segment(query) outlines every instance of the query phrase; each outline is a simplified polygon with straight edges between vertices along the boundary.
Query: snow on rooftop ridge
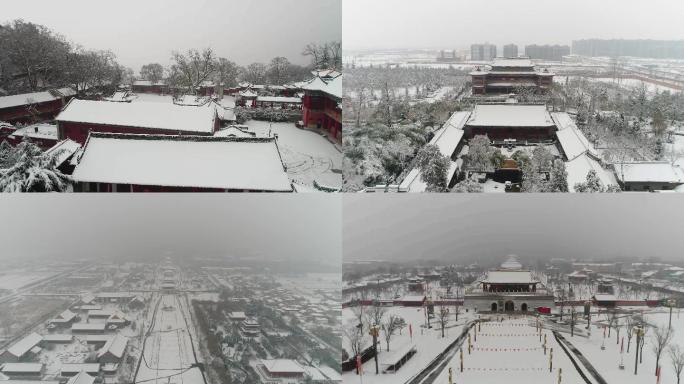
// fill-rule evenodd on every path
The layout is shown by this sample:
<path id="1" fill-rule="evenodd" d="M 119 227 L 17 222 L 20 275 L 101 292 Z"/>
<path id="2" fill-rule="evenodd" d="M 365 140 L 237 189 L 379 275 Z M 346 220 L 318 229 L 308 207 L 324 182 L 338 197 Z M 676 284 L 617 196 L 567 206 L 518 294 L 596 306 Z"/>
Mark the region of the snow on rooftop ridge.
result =
<path id="1" fill-rule="evenodd" d="M 653 161 L 651 162 L 634 162 L 616 163 L 613 165 L 618 179 L 622 182 L 663 182 L 675 184 L 684 184 L 684 173 L 681 168 L 668 162 Z"/>
<path id="2" fill-rule="evenodd" d="M 435 145 L 439 148 L 441 153 L 450 158 L 462 139 L 464 134 L 463 128 L 472 112 L 462 111 L 460 112 L 454 112 L 432 139 L 429 144 Z M 424 192 L 427 186 L 421 179 L 422 173 L 418 167 L 411 170 L 400 184 L 399 190 L 407 190 L 411 192 Z"/>
<path id="3" fill-rule="evenodd" d="M 59 138 L 56 124 L 39 123 L 16 129 L 10 136 L 17 137 L 24 137 L 36 139 L 46 139 L 50 140 Z"/>
<path id="4" fill-rule="evenodd" d="M 191 108 L 170 103 L 141 102 L 131 103 L 114 103 L 110 102 L 72 99 L 55 120 L 59 122 L 73 122 L 106 125 L 124 126 L 185 132 L 213 133 L 215 121 L 218 116 L 215 108 Z"/>
<path id="5" fill-rule="evenodd" d="M 116 334 L 114 337 L 107 341 L 103 347 L 98 351 L 97 357 L 100 358 L 106 354 L 109 353 L 118 358 L 122 358 L 128 343 L 128 340 L 120 334 Z"/>
<path id="6" fill-rule="evenodd" d="M 38 373 L 42 371 L 43 367 L 43 363 L 5 363 L 2 367 L 1 371 L 6 373 L 15 372 L 33 372 Z"/>
<path id="7" fill-rule="evenodd" d="M 80 371 L 79 373 L 74 376 L 73 376 L 68 380 L 66 384 L 92 384 L 95 380 L 95 378 L 91 376 L 87 373 L 84 371 Z"/>
<path id="8" fill-rule="evenodd" d="M 47 91 L 29 93 L 14 95 L 0 97 L 0 109 L 9 108 L 38 103 L 43 103 L 62 99 L 62 98 L 76 95 L 76 92 L 70 88 L 66 87 Z"/>
<path id="9" fill-rule="evenodd" d="M 8 348 L 7 351 L 13 355 L 13 356 L 20 357 L 27 353 L 31 349 L 42 341 L 42 336 L 34 332 L 33 332 L 17 342 Z"/>
<path id="10" fill-rule="evenodd" d="M 545 105 L 503 104 L 477 104 L 465 126 L 506 127 L 553 127 L 554 123 Z"/>
<path id="11" fill-rule="evenodd" d="M 296 361 L 291 359 L 261 359 L 260 361 L 269 372 L 290 373 L 300 373 L 304 374 L 306 372 L 304 368 Z"/>
<path id="12" fill-rule="evenodd" d="M 531 271 L 515 270 L 496 270 L 494 271 L 488 271 L 486 277 L 480 282 L 491 283 L 514 284 L 524 284 L 535 283 L 539 282 L 537 279 L 533 278 Z"/>
<path id="13" fill-rule="evenodd" d="M 66 139 L 59 142 L 44 152 L 44 156 L 54 156 L 55 160 L 55 163 L 59 166 L 70 157 L 76 153 L 81 147 L 80 143 L 74 141 L 70 139 Z"/>
<path id="14" fill-rule="evenodd" d="M 75 181 L 124 184 L 247 190 L 259 190 L 285 192 L 291 192 L 292 188 L 284 166 L 276 140 L 272 138 L 250 138 L 195 136 L 146 135 L 125 134 L 91 133 L 87 141 L 79 162 L 72 176 Z"/>

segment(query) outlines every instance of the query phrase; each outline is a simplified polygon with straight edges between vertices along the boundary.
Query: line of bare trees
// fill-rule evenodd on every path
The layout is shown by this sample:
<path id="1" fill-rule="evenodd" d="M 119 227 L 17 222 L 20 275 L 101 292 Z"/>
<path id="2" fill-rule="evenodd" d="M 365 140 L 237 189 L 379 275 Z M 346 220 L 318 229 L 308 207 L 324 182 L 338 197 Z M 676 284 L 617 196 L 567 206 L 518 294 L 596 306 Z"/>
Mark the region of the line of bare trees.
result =
<path id="1" fill-rule="evenodd" d="M 0 87 L 8 94 L 36 91 L 49 88 L 69 86 L 81 93 L 87 90 L 111 91 L 127 77 L 132 72 L 119 64 L 111 51 L 89 50 L 69 42 L 61 35 L 44 26 L 20 20 L 15 20 L 0 26 Z"/>

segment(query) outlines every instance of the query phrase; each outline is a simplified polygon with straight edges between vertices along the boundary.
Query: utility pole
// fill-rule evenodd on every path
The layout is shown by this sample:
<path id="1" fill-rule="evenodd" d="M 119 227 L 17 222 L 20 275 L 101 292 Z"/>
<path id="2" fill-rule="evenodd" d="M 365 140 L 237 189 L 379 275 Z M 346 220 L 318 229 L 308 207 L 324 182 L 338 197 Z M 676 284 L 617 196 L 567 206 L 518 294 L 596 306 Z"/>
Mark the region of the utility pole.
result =
<path id="1" fill-rule="evenodd" d="M 378 347 L 378 343 L 379 329 L 377 325 L 378 324 L 374 324 L 369 331 L 369 333 L 373 338 L 373 344 L 375 351 L 375 361 L 376 375 L 379 374 L 379 370 L 378 355 L 379 352 Z"/>
<path id="2" fill-rule="evenodd" d="M 636 332 L 636 342 L 635 355 L 635 359 L 634 374 L 637 375 L 639 360 L 639 349 L 640 351 L 639 345 L 641 341 L 641 329 L 637 327 Z"/>

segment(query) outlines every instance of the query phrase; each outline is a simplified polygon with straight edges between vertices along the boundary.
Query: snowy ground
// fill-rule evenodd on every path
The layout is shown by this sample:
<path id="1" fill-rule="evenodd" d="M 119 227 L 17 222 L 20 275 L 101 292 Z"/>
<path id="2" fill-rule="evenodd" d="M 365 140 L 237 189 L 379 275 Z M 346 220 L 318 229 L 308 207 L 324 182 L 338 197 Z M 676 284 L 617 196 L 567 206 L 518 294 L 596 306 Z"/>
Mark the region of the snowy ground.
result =
<path id="1" fill-rule="evenodd" d="M 204 382 L 201 372 L 198 368 L 190 368 L 190 365 L 196 362 L 193 354 L 191 341 L 183 314 L 179 298 L 174 295 L 164 295 L 158 308 L 154 325 L 149 336 L 145 340 L 144 360 L 140 363 L 140 368 L 136 377 L 136 382 L 145 381 L 157 384 L 167 383 L 171 377 L 176 382 L 181 382 L 187 384 L 203 384 Z"/>
<path id="2" fill-rule="evenodd" d="M 401 335 L 397 333 L 392 338 L 390 344 L 390 353 L 411 344 L 415 345 L 417 353 L 410 359 L 395 373 L 375 374 L 375 363 L 373 359 L 366 362 L 363 367 L 364 373 L 363 383 L 389 384 L 403 383 L 421 371 L 453 342 L 460 334 L 463 326 L 469 318 L 465 313 L 460 313 L 458 323 L 454 327 L 454 318 L 450 317 L 449 327 L 446 331 L 445 339 L 441 337 L 441 332 L 435 319 L 431 319 L 432 329 L 425 328 L 425 318 L 423 308 L 405 307 L 392 307 L 387 310 L 386 316 L 393 314 L 403 317 L 408 326 L 401 331 Z M 344 308 L 343 313 L 343 324 L 355 323 L 354 314 L 350 308 Z M 360 381 L 354 371 L 343 373 L 343 383 L 355 383 Z M 381 350 L 378 356 L 381 362 L 384 354 L 388 354 L 385 342 L 381 332 L 380 342 Z M 348 340 L 343 336 L 343 346 L 349 352 Z M 410 336 L 408 324 L 412 327 L 414 337 Z M 366 345 L 373 345 L 368 336 Z"/>
<path id="3" fill-rule="evenodd" d="M 626 353 L 627 347 L 626 332 L 622 329 L 620 338 L 624 337 L 624 370 L 619 369 L 620 357 L 620 346 L 617 342 L 615 328 L 611 332 L 611 337 L 605 340 L 605 350 L 600 350 L 603 342 L 603 333 L 601 327 L 593 324 L 590 338 L 576 337 L 570 338 L 566 335 L 567 339 L 587 357 L 608 383 L 627 384 L 655 383 L 655 356 L 652 350 L 652 341 L 653 329 L 648 330 L 645 337 L 646 343 L 643 349 L 643 363 L 639 365 L 637 375 L 634 375 L 635 354 L 634 350 L 635 338 L 632 339 L 630 353 Z M 644 317 L 645 323 L 668 327 L 669 311 L 663 308 L 652 310 L 645 309 Z M 672 317 L 672 326 L 674 330 L 673 342 L 684 349 L 684 315 L 680 315 L 679 310 L 674 310 Z M 667 351 L 662 354 L 660 365 L 662 370 L 661 384 L 675 384 L 676 380 Z M 604 320 L 600 316 L 598 320 Z"/>
<path id="4" fill-rule="evenodd" d="M 273 134 L 278 134 L 278 144 L 290 178 L 297 184 L 313 188 L 313 181 L 316 180 L 318 184 L 331 187 L 340 188 L 342 184 L 341 172 L 334 172 L 334 170 L 340 170 L 342 165 L 342 154 L 332 143 L 318 133 L 298 128 L 292 123 L 272 123 L 264 121 L 251 120 L 246 123 L 250 130 L 264 136 L 268 135 L 269 131 Z"/>
<path id="5" fill-rule="evenodd" d="M 583 381 L 570 361 L 556 342 L 551 332 L 543 331 L 547 336 L 547 346 L 553 349 L 553 370 L 549 372 L 549 351 L 545 354 L 540 341 L 534 325 L 534 318 L 522 316 L 514 316 L 503 321 L 483 322 L 478 332 L 477 341 L 474 341 L 474 330 L 470 330 L 473 347 L 471 354 L 467 354 L 467 340 L 463 346 L 464 371 L 460 373 L 460 364 L 458 353 L 446 369 L 440 374 L 434 383 L 448 383 L 448 367 L 452 368 L 454 382 L 461 384 L 482 383 L 492 384 L 501 383 L 557 383 L 558 369 L 562 368 L 562 383 L 582 383 Z"/>

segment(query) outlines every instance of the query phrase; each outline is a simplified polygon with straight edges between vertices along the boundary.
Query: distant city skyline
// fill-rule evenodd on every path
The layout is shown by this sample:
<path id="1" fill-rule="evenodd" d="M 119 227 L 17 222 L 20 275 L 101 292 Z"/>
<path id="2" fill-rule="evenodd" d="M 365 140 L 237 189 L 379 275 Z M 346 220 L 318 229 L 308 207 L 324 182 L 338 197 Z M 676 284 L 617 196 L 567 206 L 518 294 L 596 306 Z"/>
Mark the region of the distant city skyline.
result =
<path id="1" fill-rule="evenodd" d="M 120 64 L 133 68 L 137 73 L 142 65 L 149 63 L 170 64 L 172 51 L 184 52 L 191 48 L 202 49 L 211 47 L 219 57 L 225 57 L 243 66 L 256 62 L 266 63 L 276 56 L 284 56 L 294 64 L 308 65 L 311 59 L 301 54 L 307 44 L 341 40 L 341 0 L 252 0 L 248 1 L 228 0 L 224 1 L 200 0 L 190 3 L 178 0 L 148 0 L 144 1 L 122 0 L 115 2 L 95 2 L 88 0 L 72 0 L 65 2 L 55 2 L 47 0 L 27 0 L 3 4 L 0 25 L 16 19 L 43 25 L 62 35 L 69 41 L 89 49 L 110 50 L 115 53 Z"/>
<path id="2" fill-rule="evenodd" d="M 684 12 L 684 3 L 665 0 L 654 0 L 650 2 L 636 1 L 605 0 L 599 1 L 581 0 L 572 2 L 552 0 L 541 3 L 529 0 L 514 2 L 499 0 L 478 1 L 474 0 L 451 1 L 445 0 L 375 0 L 370 2 L 362 0 L 345 0 L 342 5 L 343 13 L 343 42 L 345 51 L 385 49 L 466 49 L 470 44 L 488 42 L 500 46 L 511 43 L 521 46 L 528 44 L 550 44 L 571 45 L 572 40 L 595 38 L 616 39 L 652 39 L 675 40 L 684 39 L 684 28 L 679 20 Z M 533 17 L 533 23 L 526 22 Z"/>

